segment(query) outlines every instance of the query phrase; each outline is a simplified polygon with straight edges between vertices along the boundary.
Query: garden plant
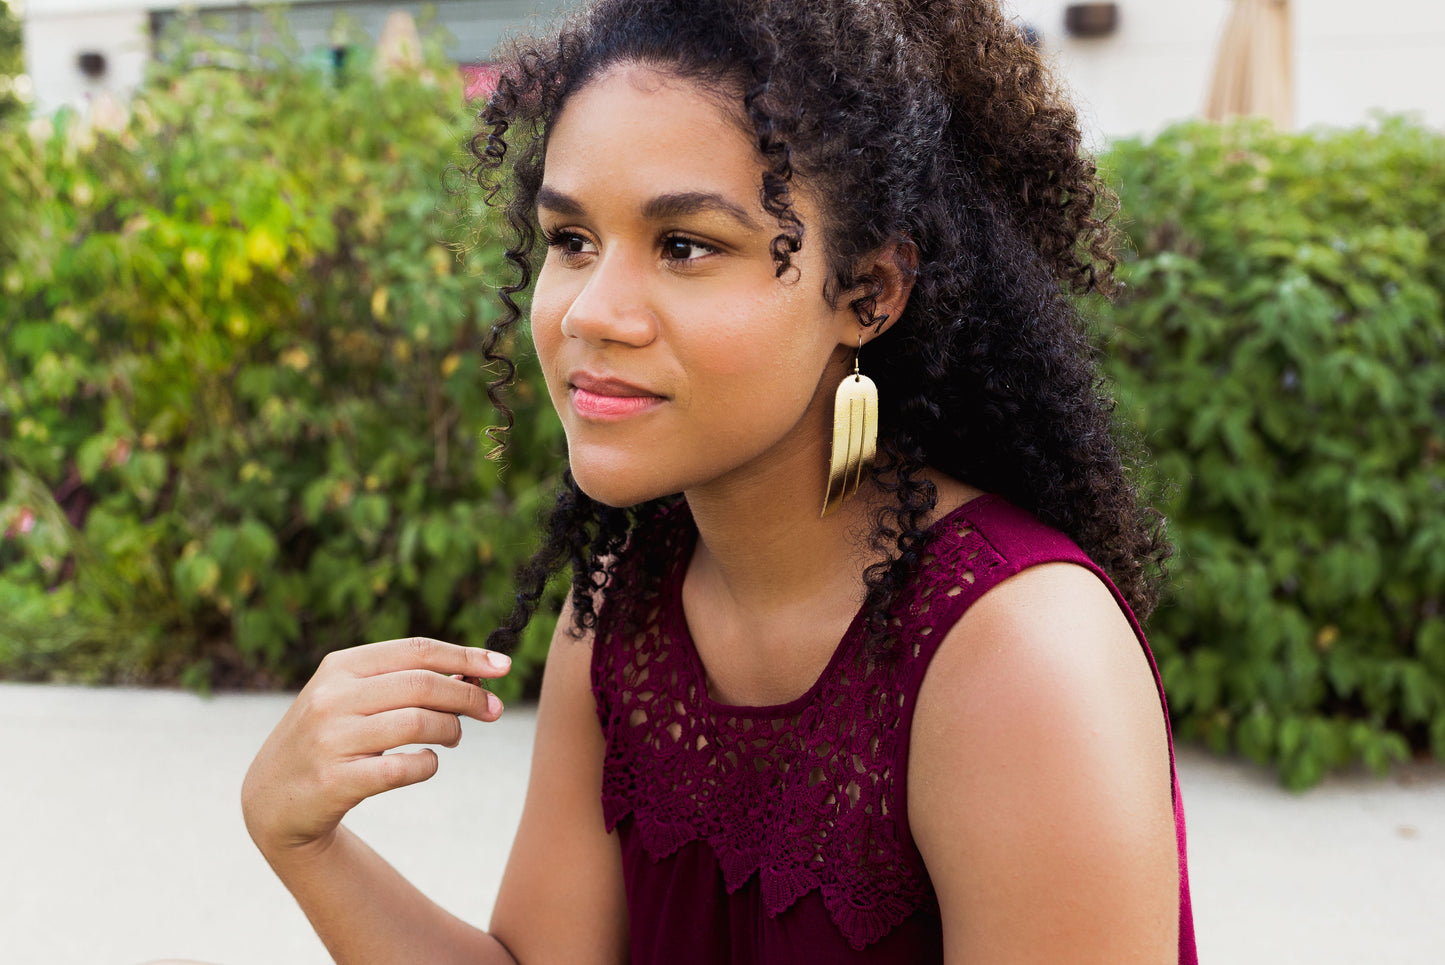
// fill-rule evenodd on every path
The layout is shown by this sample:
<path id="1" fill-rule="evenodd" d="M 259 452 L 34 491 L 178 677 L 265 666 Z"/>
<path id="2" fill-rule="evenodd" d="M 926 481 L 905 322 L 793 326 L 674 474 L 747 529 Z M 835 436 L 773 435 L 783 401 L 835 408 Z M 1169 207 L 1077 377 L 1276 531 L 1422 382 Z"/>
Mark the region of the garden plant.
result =
<path id="1" fill-rule="evenodd" d="M 88 118 L 71 114 L 0 128 L 0 533 L 0 673 L 22 679 L 181 682 L 194 687 L 298 684 L 326 651 L 370 640 L 418 633 L 477 645 L 510 607 L 512 568 L 530 549 L 537 511 L 554 484 L 564 442 L 536 377 L 524 378 L 517 406 L 531 431 L 517 438 L 505 464 L 488 459 L 490 408 L 479 338 L 496 314 L 500 253 L 486 209 L 465 185 L 463 143 L 469 124 L 461 77 L 432 42 L 422 62 L 388 70 L 359 49 L 340 73 L 312 68 L 286 46 L 230 51 L 193 30 L 173 40 L 122 117 Z M 524 665 L 544 649 L 551 628 L 539 619 L 519 657 Z"/>
<path id="2" fill-rule="evenodd" d="M 524 344 L 515 399 L 520 424 L 505 462 L 491 461 L 481 337 L 500 309 L 494 286 L 512 280 L 494 218 L 467 185 L 462 147 L 472 124 L 458 73 L 430 40 L 421 63 L 390 71 L 359 50 L 337 71 L 317 69 L 287 46 L 226 50 L 190 30 L 171 43 L 123 114 L 0 122 L 0 674 L 9 678 L 227 686 L 296 686 L 328 650 L 412 633 L 479 645 L 512 604 L 511 571 L 531 552 L 565 444 Z M 1445 757 L 1445 189 L 1445 136 L 1402 119 L 1355 130 L 1285 134 L 1259 124 L 1177 126 L 1151 140 L 1116 143 L 1100 161 L 1121 194 L 1126 243 L 1117 301 L 1091 306 L 1120 401 L 1120 431 L 1137 433 L 1155 460 L 1147 476 L 1177 547 L 1168 591 L 1150 626 L 1180 736 L 1272 764 L 1296 788 L 1357 760 L 1381 769 L 1416 752 Z M 553 621 L 533 622 L 502 697 L 514 697 L 534 679 Z"/>
<path id="3" fill-rule="evenodd" d="M 1418 750 L 1445 759 L 1445 231 L 1445 135 L 1396 117 L 1362 129 L 1288 134 L 1261 123 L 1178 125 L 1152 140 L 1117 143 L 1103 161 L 1122 196 L 1130 249 L 1120 272 L 1126 291 L 1103 317 L 1109 374 L 1118 382 L 1123 412 L 1152 449 L 1177 552 L 1172 589 L 1150 624 L 1180 735 L 1277 764 L 1287 784 L 1307 787 L 1329 770 L 1360 759 L 1379 769 Z"/>

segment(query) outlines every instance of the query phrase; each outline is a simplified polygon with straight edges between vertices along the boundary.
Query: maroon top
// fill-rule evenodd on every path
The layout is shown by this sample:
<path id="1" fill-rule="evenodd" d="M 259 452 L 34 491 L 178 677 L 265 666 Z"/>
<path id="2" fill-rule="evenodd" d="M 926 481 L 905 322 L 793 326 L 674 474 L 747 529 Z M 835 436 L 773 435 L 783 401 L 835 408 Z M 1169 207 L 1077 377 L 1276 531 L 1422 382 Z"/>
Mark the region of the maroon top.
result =
<path id="1" fill-rule="evenodd" d="M 648 551 L 622 554 L 610 584 L 630 591 L 608 595 L 594 646 L 592 681 L 607 746 L 602 797 L 607 828 L 618 830 L 624 866 L 633 965 L 688 963 L 942 963 L 941 922 L 931 881 L 909 832 L 906 795 L 909 735 L 917 694 L 932 655 L 957 620 L 987 590 L 1027 567 L 1063 560 L 1087 567 L 1108 584 L 1148 654 L 1138 623 L 1112 583 L 1069 539 L 997 497 L 984 495 L 934 523 L 925 567 L 894 605 L 898 660 L 869 661 L 864 653 L 862 615 L 856 616 L 825 670 L 805 695 L 771 708 L 724 705 L 708 697 L 705 672 L 686 626 L 680 591 L 697 532 L 684 505 L 631 540 Z M 1179 963 L 1197 963 L 1185 855 L 1185 826 L 1170 740 L 1170 755 L 1180 875 Z M 647 578 L 643 556 L 666 563 L 662 578 Z"/>

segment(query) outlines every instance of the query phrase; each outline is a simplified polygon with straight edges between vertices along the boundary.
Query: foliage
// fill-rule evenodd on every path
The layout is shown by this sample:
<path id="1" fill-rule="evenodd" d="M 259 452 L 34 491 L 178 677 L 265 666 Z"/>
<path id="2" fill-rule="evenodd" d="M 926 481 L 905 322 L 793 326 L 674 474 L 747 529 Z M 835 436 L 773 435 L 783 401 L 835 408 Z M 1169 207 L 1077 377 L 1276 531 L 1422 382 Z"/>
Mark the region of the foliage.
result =
<path id="1" fill-rule="evenodd" d="M 1289 786 L 1309 786 L 1329 770 L 1359 759 L 1382 770 L 1414 749 L 1445 758 L 1445 221 L 1445 136 L 1399 119 L 1385 119 L 1374 129 L 1283 135 L 1261 124 L 1175 126 L 1152 142 L 1118 143 L 1103 161 L 1121 194 L 1133 251 L 1120 272 L 1128 293 L 1104 320 L 1120 400 L 1156 455 L 1158 474 L 1178 488 L 1164 507 L 1179 549 L 1172 594 L 1153 619 L 1151 631 L 1180 733 L 1276 765 Z"/>
<path id="2" fill-rule="evenodd" d="M 479 435 L 490 416 L 477 341 L 499 309 L 484 279 L 508 278 L 488 213 L 438 180 L 466 131 L 459 78 L 434 47 L 421 69 L 387 75 L 353 54 L 340 74 L 304 67 L 295 50 L 225 51 L 192 36 L 156 66 L 125 118 L 0 124 L 0 675 L 30 678 L 276 685 L 299 682 L 327 650 L 414 632 L 479 644 L 510 604 L 512 568 L 534 541 L 536 514 L 555 485 L 563 442 L 536 372 L 524 367 L 518 432 L 504 475 Z M 1382 769 L 1416 749 L 1445 757 L 1445 327 L 1445 137 L 1397 119 L 1372 129 L 1290 136 L 1255 124 L 1174 127 L 1152 142 L 1124 141 L 1102 159 L 1131 219 L 1122 301 L 1100 311 L 1111 377 L 1173 491 L 1164 504 L 1179 550 L 1174 587 L 1150 627 L 1180 734 L 1272 763 L 1298 788 L 1355 759 Z M 543 653 L 552 620 L 532 627 L 514 675 L 524 679 Z"/>
<path id="3" fill-rule="evenodd" d="M 24 67 L 21 24 L 7 0 L 0 0 L 0 123 L 9 117 L 21 115 L 25 105 L 15 89 L 15 79 L 24 74 Z"/>
<path id="4" fill-rule="evenodd" d="M 481 434 L 491 416 L 478 344 L 499 306 L 485 280 L 509 276 L 478 200 L 441 183 L 466 134 L 460 79 L 433 42 L 425 64 L 403 71 L 374 69 L 354 50 L 342 75 L 306 68 L 297 51 L 271 47 L 245 55 L 216 47 L 194 30 L 156 64 L 126 116 L 103 126 L 62 112 L 46 130 L 0 127 L 0 533 L 0 673 L 14 677 L 111 681 L 182 681 L 193 686 L 295 684 L 331 649 L 414 633 L 478 645 L 511 606 L 511 568 L 530 549 L 538 509 L 555 486 L 562 439 L 535 372 L 522 385 L 521 432 L 503 472 Z M 538 619 L 501 694 L 515 696 L 550 636 L 550 620 Z M 469 236 L 467 259 L 449 243 Z"/>

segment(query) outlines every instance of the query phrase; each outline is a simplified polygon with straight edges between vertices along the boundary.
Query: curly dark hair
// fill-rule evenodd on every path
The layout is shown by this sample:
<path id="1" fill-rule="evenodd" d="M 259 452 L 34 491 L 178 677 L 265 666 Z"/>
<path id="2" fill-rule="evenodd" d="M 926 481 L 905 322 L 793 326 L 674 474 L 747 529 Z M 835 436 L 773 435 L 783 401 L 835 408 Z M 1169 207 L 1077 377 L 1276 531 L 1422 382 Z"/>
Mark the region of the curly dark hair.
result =
<path id="1" fill-rule="evenodd" d="M 500 79 L 471 142 L 473 172 L 491 203 L 503 204 L 511 234 L 507 256 L 521 276 L 500 291 L 507 311 L 488 337 L 485 356 L 500 369 L 488 392 L 509 430 L 514 419 L 502 396 L 516 370 L 501 348 L 523 313 L 514 298 L 530 285 L 538 235 L 534 202 L 543 177 L 547 129 L 569 97 L 616 63 L 640 63 L 689 80 L 735 104 L 762 158 L 761 203 L 779 224 L 771 249 L 780 278 L 805 239 L 791 202 L 794 179 L 808 186 L 827 220 L 820 228 L 830 273 L 825 292 L 834 303 L 846 292 L 862 324 L 872 324 L 878 281 L 857 272 L 866 255 L 903 239 L 916 248 L 918 263 L 907 310 L 866 354 L 880 397 L 879 457 L 870 477 L 890 497 L 875 515 L 873 540 L 883 559 L 864 574 L 875 643 L 886 650 L 886 613 L 925 554 L 925 524 L 938 497 L 922 470 L 930 468 L 1005 498 L 1066 533 L 1107 571 L 1141 619 L 1153 609 L 1169 548 L 1159 516 L 1145 506 L 1131 479 L 1075 297 L 1112 290 L 1113 198 L 1082 149 L 1076 116 L 1018 25 L 987 0 L 599 0 L 567 18 L 551 39 L 515 41 L 505 50 Z M 487 645 L 506 650 L 529 621 L 552 574 L 571 564 L 575 634 L 596 625 L 594 596 L 634 527 L 645 524 L 679 497 L 619 510 L 589 499 L 567 475 L 537 554 L 519 570 L 515 610 Z"/>

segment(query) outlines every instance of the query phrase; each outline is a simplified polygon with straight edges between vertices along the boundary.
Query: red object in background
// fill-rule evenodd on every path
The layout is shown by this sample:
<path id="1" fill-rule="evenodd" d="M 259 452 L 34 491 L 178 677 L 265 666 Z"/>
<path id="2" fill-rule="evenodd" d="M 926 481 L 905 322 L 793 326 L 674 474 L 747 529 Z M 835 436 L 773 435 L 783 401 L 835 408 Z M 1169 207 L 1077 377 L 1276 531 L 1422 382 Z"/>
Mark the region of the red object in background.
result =
<path id="1" fill-rule="evenodd" d="M 34 530 L 36 520 L 36 516 L 33 510 L 28 507 L 21 507 L 19 513 L 3 533 L 4 538 L 11 538 L 27 534 Z"/>
<path id="2" fill-rule="evenodd" d="M 460 70 L 465 82 L 465 97 L 467 101 L 486 98 L 493 92 L 500 74 L 499 68 L 490 63 L 460 64 Z"/>

